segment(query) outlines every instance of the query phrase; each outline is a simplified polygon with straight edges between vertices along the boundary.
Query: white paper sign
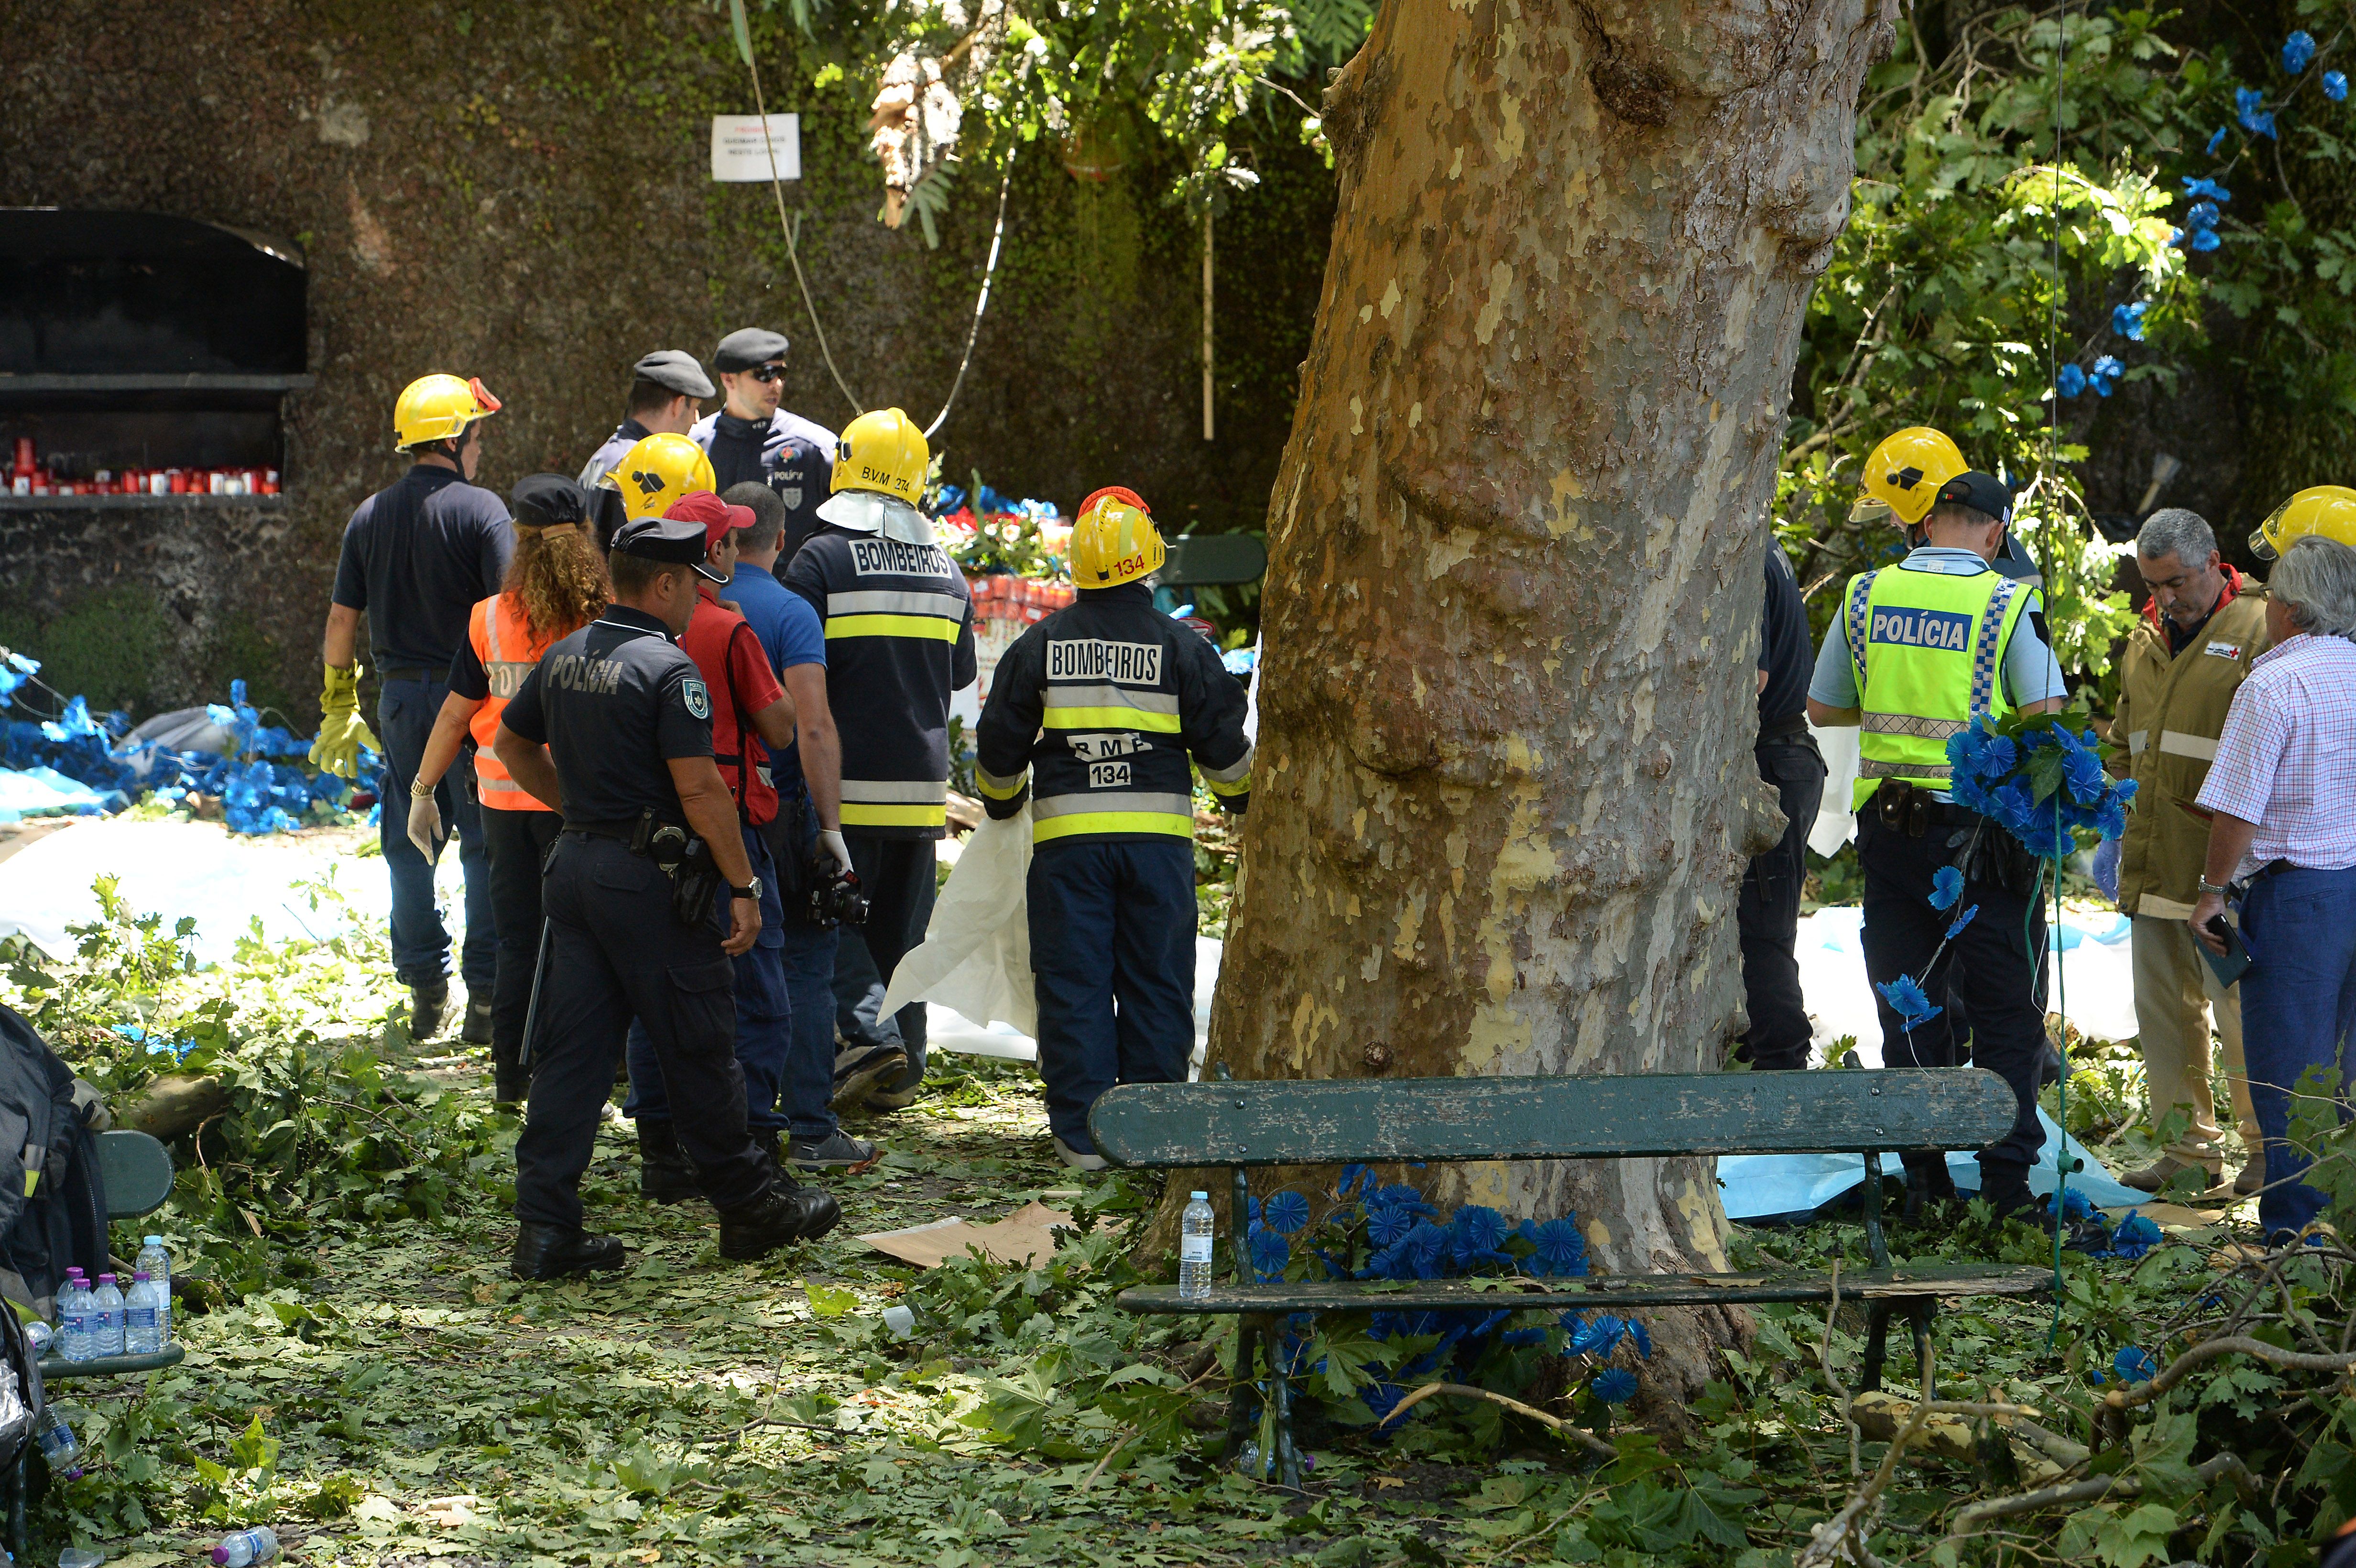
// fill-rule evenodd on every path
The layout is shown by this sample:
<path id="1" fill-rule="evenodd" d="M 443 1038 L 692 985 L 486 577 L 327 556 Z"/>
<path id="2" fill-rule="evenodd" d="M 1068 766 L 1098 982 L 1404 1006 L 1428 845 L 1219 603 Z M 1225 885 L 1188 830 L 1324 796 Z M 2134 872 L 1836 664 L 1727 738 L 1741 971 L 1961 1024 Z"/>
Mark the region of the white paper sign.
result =
<path id="1" fill-rule="evenodd" d="M 768 114 L 766 138 L 761 115 L 714 116 L 712 122 L 711 157 L 712 180 L 719 182 L 769 182 L 772 177 L 770 157 L 774 148 L 776 179 L 798 180 L 800 176 L 798 114 L 791 112 Z"/>

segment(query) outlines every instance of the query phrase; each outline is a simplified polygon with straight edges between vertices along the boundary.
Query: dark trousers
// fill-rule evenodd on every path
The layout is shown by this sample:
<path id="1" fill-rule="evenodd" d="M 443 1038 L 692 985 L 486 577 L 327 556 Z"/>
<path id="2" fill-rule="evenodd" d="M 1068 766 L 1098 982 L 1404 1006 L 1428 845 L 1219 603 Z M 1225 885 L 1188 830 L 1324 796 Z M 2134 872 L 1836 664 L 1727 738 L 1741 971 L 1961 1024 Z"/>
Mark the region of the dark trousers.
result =
<path id="1" fill-rule="evenodd" d="M 744 1079 L 746 1125 L 755 1136 L 766 1139 L 787 1125 L 776 1106 L 787 1067 L 791 1033 L 791 1008 L 783 962 L 782 905 L 769 848 L 758 829 L 740 827 L 753 875 L 762 880 L 761 932 L 751 950 L 733 959 L 734 1051 Z M 626 1046 L 630 1084 L 623 1110 L 633 1119 L 668 1120 L 700 1115 L 700 1108 L 691 1099 L 675 1107 L 648 1026 L 642 1018 L 632 1023 Z M 715 894 L 717 929 L 725 930 L 728 896 L 724 884 Z"/>
<path id="2" fill-rule="evenodd" d="M 1805 869 L 1806 839 L 1821 802 L 1826 770 L 1814 744 L 1804 733 L 1791 738 L 1760 742 L 1754 752 L 1762 779 L 1776 789 L 1788 824 L 1777 847 L 1750 860 L 1736 904 L 1749 1026 L 1737 1055 L 1760 1072 L 1805 1069 L 1812 1032 L 1805 1009 L 1794 949 Z"/>
<path id="3" fill-rule="evenodd" d="M 495 1061 L 517 1061 L 529 1008 L 542 923 L 542 860 L 562 827 L 562 817 L 554 812 L 486 808 L 480 813 L 489 865 L 489 889 L 498 938 L 492 1003 L 493 1054 Z"/>
<path id="4" fill-rule="evenodd" d="M 911 1002 L 888 1019 L 879 1016 L 888 984 L 902 956 L 921 943 L 937 896 L 937 841 L 845 835 L 870 912 L 865 927 L 841 926 L 833 977 L 837 1028 L 844 1040 L 856 1044 L 897 1043 L 907 1052 L 908 1069 L 889 1089 L 906 1090 L 921 1083 L 925 1072 L 926 1036 L 925 1003 Z"/>
<path id="5" fill-rule="evenodd" d="M 2258 1200 L 2261 1227 L 2270 1241 L 2305 1230 L 2328 1206 L 2324 1193 L 2302 1180 L 2276 1186 L 2307 1170 L 2314 1150 L 2287 1142 L 2293 1115 L 2324 1110 L 2316 1100 L 2296 1097 L 2301 1077 L 2310 1069 L 2345 1072 L 2351 1032 L 2356 1032 L 2356 869 L 2327 870 L 2294 867 L 2256 878 L 2242 905 L 2241 921 L 2253 960 L 2240 985 L 2244 1046 L 2254 1112 L 2265 1140 L 2266 1189 Z M 2344 1104 L 2350 1092 L 2343 1077 L 2339 1095 Z"/>
<path id="6" fill-rule="evenodd" d="M 1193 1043 L 1196 908 L 1192 841 L 1167 837 L 1040 844 L 1034 850 L 1027 880 L 1028 921 L 1038 1014 L 1038 1061 L 1052 1131 L 1077 1151 L 1094 1153 L 1086 1121 L 1096 1098 L 1119 1083 L 1183 1083 Z"/>
<path id="7" fill-rule="evenodd" d="M 1972 1052 L 1977 1065 L 2001 1075 L 2016 1093 L 2017 1115 L 2010 1133 L 1981 1152 L 1983 1162 L 2025 1167 L 2034 1162 L 2045 1136 L 2037 1115 L 2039 1068 L 2044 1047 L 2044 984 L 2045 923 L 2041 906 L 1993 882 L 1968 879 L 1957 903 L 1943 912 L 1929 905 L 1936 869 L 1956 863 L 1972 836 L 1968 827 L 1932 827 L 1921 839 L 1886 828 L 1869 805 L 1859 816 L 1858 855 L 1864 875 L 1862 945 L 1869 977 L 1877 987 L 1905 975 L 1917 980 L 1933 1004 L 1942 1002 L 1951 982 L 1969 1001 Z M 1953 1067 L 1960 1058 L 1949 1010 L 1910 1029 L 1876 990 L 1885 1066 Z M 1979 912 L 1926 975 L 1924 971 L 1954 918 L 1975 904 Z M 2004 831 L 1990 822 L 1984 834 Z"/>
<path id="8" fill-rule="evenodd" d="M 734 1052 L 734 970 L 710 921 L 684 926 L 671 913 L 672 880 L 653 863 L 614 840 L 567 832 L 558 842 L 542 891 L 552 944 L 525 1127 L 517 1144 L 517 1215 L 519 1221 L 577 1228 L 583 1216 L 578 1192 L 633 1015 L 645 1023 L 663 1083 L 672 1099 L 694 1111 L 676 1122 L 678 1140 L 713 1205 L 727 1210 L 757 1200 L 771 1183 L 771 1168 L 746 1131 L 744 1083 Z"/>
<path id="9" fill-rule="evenodd" d="M 405 986 L 428 985 L 445 976 L 450 940 L 435 902 L 433 866 L 406 836 L 411 789 L 434 723 L 449 688 L 443 679 L 385 680 L 379 701 L 377 733 L 385 747 L 380 784 L 380 840 L 391 887 L 390 942 L 397 979 Z M 466 765 L 461 761 L 436 785 L 435 797 L 443 821 L 455 837 L 465 885 L 466 923 L 460 970 L 470 996 L 494 996 L 498 941 L 488 860 L 479 813 L 467 787 Z"/>

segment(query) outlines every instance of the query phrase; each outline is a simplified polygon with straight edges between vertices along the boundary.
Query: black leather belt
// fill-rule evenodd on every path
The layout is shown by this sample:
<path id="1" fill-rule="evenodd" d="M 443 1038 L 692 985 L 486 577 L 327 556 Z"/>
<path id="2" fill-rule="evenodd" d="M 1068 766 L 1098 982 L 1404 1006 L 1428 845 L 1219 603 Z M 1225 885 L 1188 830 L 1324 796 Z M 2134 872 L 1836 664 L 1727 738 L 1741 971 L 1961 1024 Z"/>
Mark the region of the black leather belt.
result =
<path id="1" fill-rule="evenodd" d="M 1755 744 L 1765 744 L 1797 738 L 1808 734 L 1808 724 L 1804 713 L 1762 724 Z"/>
<path id="2" fill-rule="evenodd" d="M 631 841 L 637 829 L 637 820 L 627 820 L 616 822 L 578 822 L 567 820 L 564 825 L 564 831 L 589 837 L 613 839 L 626 844 Z"/>

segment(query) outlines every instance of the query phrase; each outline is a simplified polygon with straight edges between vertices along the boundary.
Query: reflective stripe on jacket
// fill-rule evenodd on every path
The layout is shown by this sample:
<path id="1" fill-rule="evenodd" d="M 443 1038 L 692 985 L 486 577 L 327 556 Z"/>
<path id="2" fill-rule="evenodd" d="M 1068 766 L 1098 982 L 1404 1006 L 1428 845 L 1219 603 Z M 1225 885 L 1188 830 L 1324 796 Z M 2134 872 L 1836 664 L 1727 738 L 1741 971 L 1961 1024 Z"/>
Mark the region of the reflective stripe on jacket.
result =
<path id="1" fill-rule="evenodd" d="M 497 758 L 492 744 L 506 706 L 538 664 L 551 644 L 532 640 L 529 622 L 519 604 L 502 594 L 477 602 L 470 612 L 467 636 L 486 674 L 489 695 L 469 720 L 469 731 L 477 745 L 473 766 L 482 805 L 498 809 L 545 811 L 551 809 L 519 784 Z"/>
<path id="2" fill-rule="evenodd" d="M 2207 778 L 2233 699 L 2257 656 L 2267 648 L 2265 592 L 2245 580 L 2180 652 L 2170 653 L 2166 628 L 2147 616 L 2127 637 L 2120 664 L 2121 684 L 2110 740 L 2125 748 L 2138 791 L 2121 846 L 2118 907 L 2126 913 L 2180 919 L 2190 917 L 2205 865 L 2211 822 L 2190 809 Z"/>
<path id="3" fill-rule="evenodd" d="M 1990 571 L 1966 575 L 1887 568 L 1853 578 L 1844 597 L 1842 630 L 1855 670 L 1862 713 L 1859 773 L 1851 809 L 1861 808 L 1886 777 L 1943 792 L 1951 783 L 1946 743 L 1982 711 L 2001 721 L 2014 709 L 2002 678 L 2004 651 L 2032 595 L 2022 583 Z"/>
<path id="4" fill-rule="evenodd" d="M 1027 630 L 1001 659 L 977 731 L 977 784 L 992 817 L 1011 817 L 1032 797 L 1034 841 L 1162 836 L 1192 838 L 1194 824 L 1190 758 L 1225 809 L 1239 812 L 1248 806 L 1253 749 L 1243 731 L 1245 693 L 1206 641 L 1185 624 L 1156 613 L 1142 583 L 1080 592 L 1076 602 Z"/>

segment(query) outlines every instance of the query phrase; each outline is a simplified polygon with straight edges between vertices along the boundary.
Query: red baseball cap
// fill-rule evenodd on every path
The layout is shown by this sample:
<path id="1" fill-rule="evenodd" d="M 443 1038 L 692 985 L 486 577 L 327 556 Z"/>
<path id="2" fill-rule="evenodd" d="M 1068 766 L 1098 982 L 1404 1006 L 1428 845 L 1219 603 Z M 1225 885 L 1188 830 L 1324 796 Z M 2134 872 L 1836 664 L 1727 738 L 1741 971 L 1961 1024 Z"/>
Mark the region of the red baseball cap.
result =
<path id="1" fill-rule="evenodd" d="M 756 520 L 753 508 L 724 503 L 717 494 L 707 492 L 689 492 L 672 504 L 664 514 L 666 518 L 684 520 L 699 524 L 704 528 L 707 549 L 727 533 L 754 526 Z"/>

